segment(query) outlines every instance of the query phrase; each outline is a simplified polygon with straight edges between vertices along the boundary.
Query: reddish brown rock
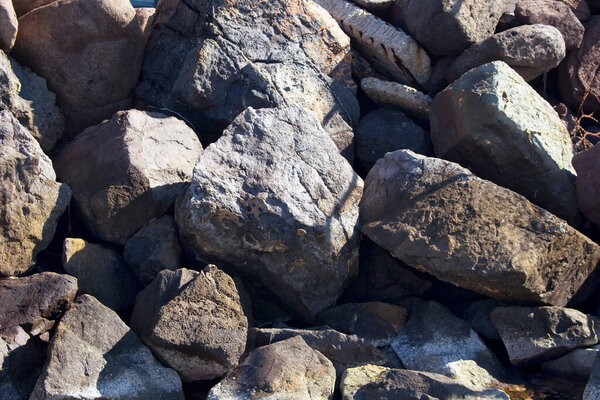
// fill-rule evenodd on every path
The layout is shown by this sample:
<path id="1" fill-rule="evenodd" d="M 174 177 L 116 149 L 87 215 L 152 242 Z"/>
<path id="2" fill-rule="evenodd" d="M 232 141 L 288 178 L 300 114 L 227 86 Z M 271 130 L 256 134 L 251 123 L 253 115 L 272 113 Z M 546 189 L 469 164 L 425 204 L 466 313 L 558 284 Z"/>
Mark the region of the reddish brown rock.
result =
<path id="1" fill-rule="evenodd" d="M 52 3 L 57 0 L 12 0 L 13 5 L 17 15 L 19 17 L 36 8 Z"/>
<path id="2" fill-rule="evenodd" d="M 577 178 L 576 182 L 579 208 L 584 215 L 591 221 L 596 224 L 600 225 L 600 203 L 598 199 L 600 198 L 600 143 L 588 150 L 580 153 L 574 157 L 572 162 L 577 172 Z"/>
<path id="3" fill-rule="evenodd" d="M 0 0 L 0 49 L 8 53 L 9 53 L 16 39 L 18 27 L 18 22 L 11 0 Z"/>

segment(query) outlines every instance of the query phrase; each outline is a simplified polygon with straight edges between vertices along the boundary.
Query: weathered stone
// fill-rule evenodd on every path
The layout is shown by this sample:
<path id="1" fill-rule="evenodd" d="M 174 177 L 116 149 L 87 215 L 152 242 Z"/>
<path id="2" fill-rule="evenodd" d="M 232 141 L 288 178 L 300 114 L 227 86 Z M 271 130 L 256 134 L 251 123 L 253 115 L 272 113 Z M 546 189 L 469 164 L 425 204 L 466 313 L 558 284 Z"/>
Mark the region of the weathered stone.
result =
<path id="1" fill-rule="evenodd" d="M 430 107 L 432 100 L 429 96 L 409 86 L 400 84 L 395 82 L 384 81 L 376 78 L 369 77 L 361 80 L 361 87 L 370 99 L 377 103 L 382 105 L 389 104 L 395 105 L 399 107 L 408 114 L 424 120 L 429 120 Z"/>
<path id="2" fill-rule="evenodd" d="M 159 273 L 156 279 L 138 295 L 131 319 L 131 326 L 151 349 L 158 359 L 178 372 L 182 379 L 186 382 L 219 378 L 238 365 L 240 357 L 246 348 L 248 321 L 241 306 L 239 294 L 233 279 L 213 265 L 209 265 L 201 272 L 184 269 L 173 271 L 165 270 Z"/>
<path id="3" fill-rule="evenodd" d="M 12 0 L 13 5 L 16 13 L 18 17 L 20 17 L 30 11 L 36 8 L 41 7 L 57 0 Z"/>
<path id="4" fill-rule="evenodd" d="M 428 94 L 433 97 L 434 96 L 441 91 L 446 88 L 449 83 L 446 78 L 447 73 L 453 63 L 457 57 L 455 56 L 447 56 L 442 58 L 441 58 L 435 63 L 433 68 L 429 86 L 429 90 Z"/>
<path id="5" fill-rule="evenodd" d="M 116 113 L 109 121 L 87 129 L 64 148 L 55 161 L 57 172 L 60 178 L 71 185 L 75 203 L 87 227 L 99 238 L 122 244 L 139 229 L 152 219 L 161 216 L 168 210 L 191 177 L 194 165 L 202 153 L 202 146 L 193 130 L 180 120 L 157 113 L 130 110 Z"/>
<path id="6" fill-rule="evenodd" d="M 493 61 L 504 61 L 526 80 L 530 81 L 558 66 L 565 56 L 565 43 L 560 31 L 551 26 L 537 24 L 520 26 L 498 33 L 484 41 L 472 46 L 461 54 L 453 63 L 447 73 L 448 82 L 455 81 L 469 70 Z"/>
<path id="7" fill-rule="evenodd" d="M 114 400 L 136 399 L 145 400 L 172 400 L 184 398 L 180 379 L 174 371 L 163 366 L 153 357 L 150 351 L 116 314 L 89 295 L 79 296 L 62 318 L 50 343 L 48 353 L 48 359 L 29 400 L 41 400 L 75 398 L 83 400 L 101 399 Z"/>
<path id="8" fill-rule="evenodd" d="M 490 388 L 476 389 L 446 376 L 434 373 L 401 369 L 394 369 L 372 365 L 366 365 L 349 369 L 345 372 L 340 385 L 343 400 L 370 400 L 374 399 L 383 400 L 444 399 L 487 400 L 509 400 L 508 396 L 502 391 Z"/>
<path id="9" fill-rule="evenodd" d="M 17 16 L 16 14 L 11 0 L 0 0 L 0 50 L 9 53 L 14 45 L 17 36 L 18 24 Z"/>
<path id="10" fill-rule="evenodd" d="M 66 238 L 64 242 L 62 263 L 66 271 L 77 278 L 79 284 L 80 292 L 92 295 L 104 305 L 116 311 L 124 310 L 133 305 L 138 289 L 138 283 L 131 269 L 126 265 L 121 257 L 116 251 L 97 244 L 88 243 L 82 239 Z"/>
<path id="11" fill-rule="evenodd" d="M 244 362 L 230 373 L 209 392 L 207 400 L 233 400 L 251 398 L 266 398 L 327 400 L 332 398 L 335 385 L 335 370 L 331 362 L 319 352 L 310 348 L 299 335 L 252 351 Z"/>
<path id="12" fill-rule="evenodd" d="M 143 56 L 144 39 L 131 2 L 124 0 L 70 0 L 56 1 L 30 11 L 19 18 L 19 30 L 12 54 L 20 62 L 47 80 L 49 88 L 56 94 L 58 103 L 65 115 L 67 134 L 73 136 L 86 127 L 100 123 L 118 110 L 129 108 L 133 99 L 130 95 L 138 80 Z"/>
<path id="13" fill-rule="evenodd" d="M 135 8 L 136 15 L 140 28 L 145 39 L 147 41 L 150 35 L 152 29 L 154 16 L 157 9 L 150 7 L 144 7 L 142 8 Z"/>
<path id="14" fill-rule="evenodd" d="M 556 217 L 529 202 L 523 197 L 509 190 L 478 178 L 460 165 L 439 159 L 424 157 L 405 150 L 389 153 L 376 164 L 367 177 L 360 211 L 362 232 L 393 255 L 415 268 L 429 273 L 441 280 L 499 300 L 564 306 L 580 287 L 597 265 L 600 258 L 600 247 Z"/>
<path id="15" fill-rule="evenodd" d="M 490 317 L 490 313 L 496 308 L 503 305 L 502 303 L 492 299 L 486 299 L 473 302 L 461 315 L 464 320 L 469 323 L 472 329 L 484 338 L 495 340 L 501 340 L 500 334 L 499 334 Z"/>
<path id="16" fill-rule="evenodd" d="M 560 0 L 570 5 L 575 15 L 579 20 L 584 22 L 589 20 L 591 17 L 591 11 L 589 6 L 586 0 L 579 0 L 581 1 L 573 0 Z M 571 4 L 577 4 L 574 8 Z"/>
<path id="17" fill-rule="evenodd" d="M 470 71 L 435 97 L 432 105 L 431 122 L 431 135 L 436 155 L 457 162 L 473 171 L 476 175 L 522 194 L 531 201 L 573 224 L 577 223 L 579 217 L 575 186 L 575 171 L 571 164 L 573 149 L 570 137 L 564 125 L 552 107 L 512 69 L 503 62 L 492 62 Z"/>
<path id="18" fill-rule="evenodd" d="M 390 9 L 394 3 L 394 0 L 353 0 L 354 3 L 362 7 L 371 13 L 376 15 L 385 17 L 387 13 Z"/>
<path id="19" fill-rule="evenodd" d="M 557 307 L 497 307 L 490 316 L 500 335 L 508 353 L 511 363 L 518 366 L 543 361 L 561 356 L 578 347 L 593 345 L 598 342 L 598 336 L 599 322 L 592 317 L 573 309 Z"/>
<path id="20" fill-rule="evenodd" d="M 588 380 L 592 372 L 593 365 L 596 358 L 600 353 L 600 345 L 589 348 L 578 348 L 557 359 L 545 362 L 541 366 L 542 370 L 556 375 L 557 376 L 580 380 L 584 382 Z"/>
<path id="21" fill-rule="evenodd" d="M 345 282 L 358 273 L 358 203 L 362 194 L 363 182 L 343 157 L 339 155 L 334 144 L 320 125 L 314 113 L 294 106 L 289 108 L 255 110 L 250 108 L 238 116 L 216 143 L 207 148 L 195 168 L 192 183 L 176 206 L 175 215 L 182 245 L 200 261 L 230 265 L 243 274 L 259 281 L 281 299 L 285 304 L 301 314 L 310 317 L 333 304 L 343 289 Z"/>
<path id="22" fill-rule="evenodd" d="M 3 206 L 0 221 L 2 228 L 0 235 L 0 276 L 23 275 L 35 266 L 37 254 L 48 246 L 54 234 L 58 220 L 70 202 L 71 190 L 67 185 L 56 182 L 56 177 L 51 161 L 44 153 L 32 135 L 8 111 L 4 110 L 0 112 L 0 180 L 0 202 Z"/>
<path id="23" fill-rule="evenodd" d="M 598 200 L 600 196 L 600 146 L 598 144 L 585 151 L 579 153 L 574 157 L 572 162 L 577 172 L 577 178 L 576 182 L 577 190 L 577 197 L 579 208 L 586 218 L 600 226 L 600 203 Z"/>
<path id="24" fill-rule="evenodd" d="M 582 400 L 595 400 L 600 398 L 600 356 L 598 356 L 595 361 L 593 365 L 591 374 L 585 389 Z"/>

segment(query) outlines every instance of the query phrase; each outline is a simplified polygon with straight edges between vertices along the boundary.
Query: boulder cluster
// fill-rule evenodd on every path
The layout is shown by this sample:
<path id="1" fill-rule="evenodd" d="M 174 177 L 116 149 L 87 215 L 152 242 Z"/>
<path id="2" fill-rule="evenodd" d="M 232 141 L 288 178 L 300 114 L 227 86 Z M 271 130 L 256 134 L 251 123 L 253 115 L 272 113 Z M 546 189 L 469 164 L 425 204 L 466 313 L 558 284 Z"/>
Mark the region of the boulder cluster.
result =
<path id="1" fill-rule="evenodd" d="M 545 399 L 600 400 L 600 144 L 600 0 L 160 0 L 156 8 L 134 8 L 128 0 L 0 0 L 0 400 L 197 400 Z"/>

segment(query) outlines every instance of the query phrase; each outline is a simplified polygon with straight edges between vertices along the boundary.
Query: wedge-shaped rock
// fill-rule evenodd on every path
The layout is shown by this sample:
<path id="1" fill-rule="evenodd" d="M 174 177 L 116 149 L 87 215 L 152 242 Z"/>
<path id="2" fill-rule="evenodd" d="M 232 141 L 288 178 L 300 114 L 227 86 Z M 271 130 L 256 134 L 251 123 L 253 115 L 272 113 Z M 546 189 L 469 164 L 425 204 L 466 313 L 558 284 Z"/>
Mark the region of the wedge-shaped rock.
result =
<path id="1" fill-rule="evenodd" d="M 509 190 L 477 177 L 460 165 L 443 160 L 421 156 L 408 151 L 401 150 L 386 154 L 370 172 L 366 180 L 366 189 L 361 204 L 361 216 L 362 232 L 402 261 L 422 271 L 428 272 L 439 279 L 496 299 L 524 303 L 550 304 L 564 306 L 580 287 L 600 261 L 600 247 L 556 217 L 529 202 L 523 197 Z"/>
<path id="2" fill-rule="evenodd" d="M 434 98 L 431 114 L 431 136 L 437 156 L 459 163 L 472 171 L 478 176 L 520 193 L 539 206 L 572 223 L 576 223 L 578 215 L 575 181 L 575 171 L 571 164 L 573 149 L 569 135 L 563 123 L 550 105 L 510 67 L 502 62 L 491 62 L 468 72 Z"/>
<path id="3" fill-rule="evenodd" d="M 358 226 L 358 203 L 362 194 L 363 182 L 337 150 L 334 144 L 320 125 L 315 114 L 295 106 L 287 108 L 254 110 L 250 108 L 236 118 L 218 141 L 206 149 L 195 168 L 192 184 L 176 207 L 175 216 L 183 246 L 200 261 L 220 263 L 233 266 L 240 272 L 261 282 L 287 305 L 302 315 L 311 317 L 334 303 L 344 287 L 345 282 L 357 273 L 359 237 Z"/>
<path id="4" fill-rule="evenodd" d="M 58 220 L 70 202 L 71 192 L 69 186 L 56 182 L 56 177 L 51 161 L 43 152 L 35 138 L 6 110 L 0 112 L 0 196 L 2 207 L 0 215 L 0 276 L 23 275 L 35 266 L 37 254 L 48 246 L 54 234 Z"/>
<path id="5" fill-rule="evenodd" d="M 105 307 L 92 296 L 82 295 L 76 299 L 72 306 L 63 316 L 49 345 L 48 359 L 29 400 L 56 400 L 70 398 L 89 400 L 100 398 L 110 400 L 138 399 L 143 400 L 184 400 L 183 392 L 180 380 L 176 372 L 161 365 L 133 331 L 111 310 Z"/>

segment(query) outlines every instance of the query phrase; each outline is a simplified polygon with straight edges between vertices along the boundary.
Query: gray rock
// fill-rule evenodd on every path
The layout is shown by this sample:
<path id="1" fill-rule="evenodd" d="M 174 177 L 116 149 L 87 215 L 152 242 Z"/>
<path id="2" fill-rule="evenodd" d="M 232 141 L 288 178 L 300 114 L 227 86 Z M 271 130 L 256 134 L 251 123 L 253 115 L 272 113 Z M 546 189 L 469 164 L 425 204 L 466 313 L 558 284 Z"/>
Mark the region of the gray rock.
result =
<path id="1" fill-rule="evenodd" d="M 153 357 L 150 351 L 116 314 L 89 295 L 82 295 L 76 299 L 72 306 L 63 316 L 49 345 L 48 359 L 29 400 L 55 400 L 69 398 L 75 398 L 83 400 L 93 399 L 122 400 L 138 399 L 149 400 L 172 400 L 184 398 L 181 382 L 175 371 L 164 367 Z"/>
<path id="2" fill-rule="evenodd" d="M 558 66 L 565 56 L 566 52 L 564 40 L 560 32 L 553 26 L 537 24 L 519 26 L 496 34 L 484 41 L 475 44 L 465 51 L 453 62 L 446 75 L 448 82 L 452 82 L 458 79 L 469 70 L 494 61 L 503 61 L 515 70 L 526 81 L 530 81 Z"/>
<path id="3" fill-rule="evenodd" d="M 335 385 L 335 370 L 331 362 L 319 352 L 310 348 L 300 336 L 292 338 L 259 348 L 251 352 L 241 365 L 232 371 L 208 393 L 208 400 L 268 399 L 294 399 L 327 400 L 332 398 Z"/>
<path id="4" fill-rule="evenodd" d="M 588 348 L 578 348 L 557 359 L 545 362 L 541 364 L 540 368 L 544 371 L 554 374 L 557 376 L 571 378 L 583 381 L 588 381 L 591 374 L 594 362 L 600 352 L 600 345 Z"/>
<path id="5" fill-rule="evenodd" d="M 173 217 L 169 214 L 151 221 L 132 236 L 127 242 L 124 249 L 124 257 L 127 263 L 133 270 L 139 280 L 144 283 L 150 283 L 157 275 L 161 271 L 165 269 L 174 270 L 181 267 L 181 246 L 180 246 Z"/>
<path id="6" fill-rule="evenodd" d="M 17 36 L 18 24 L 17 16 L 13 7 L 11 0 L 0 0 L 0 50 L 9 53 L 14 45 Z"/>
<path id="7" fill-rule="evenodd" d="M 63 245 L 63 252 L 62 261 L 64 269 L 70 274 L 76 277 L 79 283 L 80 292 L 92 295 L 104 305 L 116 311 L 121 311 L 133 306 L 138 289 L 138 283 L 132 271 L 124 262 L 122 258 L 116 251 L 97 244 L 88 243 L 82 239 L 66 238 Z"/>
<path id="8" fill-rule="evenodd" d="M 233 266 L 238 272 L 257 280 L 279 297 L 285 304 L 306 317 L 311 317 L 335 302 L 346 282 L 358 273 L 358 203 L 362 194 L 363 182 L 343 157 L 339 155 L 334 144 L 320 125 L 314 113 L 295 107 L 255 110 L 250 108 L 238 116 L 216 143 L 207 148 L 195 168 L 193 182 L 176 206 L 175 217 L 182 245 L 200 261 L 220 263 Z"/>
<path id="9" fill-rule="evenodd" d="M 552 106 L 547 102 L 512 69 L 503 62 L 492 62 L 470 71 L 435 97 L 432 105 L 431 122 L 431 136 L 436 154 L 440 157 L 459 163 L 472 171 L 478 176 L 520 193 L 536 204 L 573 224 L 577 224 L 579 217 L 575 187 L 575 171 L 571 164 L 573 148 L 568 132 Z"/>
<path id="10" fill-rule="evenodd" d="M 471 328 L 481 336 L 488 339 L 497 340 L 501 340 L 500 334 L 499 334 L 490 317 L 490 313 L 496 308 L 503 305 L 501 302 L 491 299 L 484 299 L 486 300 L 481 300 L 471 303 L 461 316 L 471 327 Z"/>
<path id="11" fill-rule="evenodd" d="M 516 307 L 497 307 L 490 315 L 492 320 L 498 331 L 507 350 L 511 363 L 517 366 L 534 363 L 562 356 L 574 348 L 593 345 L 598 342 L 598 330 L 600 326 L 598 320 L 574 309 L 555 307 Z"/>
<path id="12" fill-rule="evenodd" d="M 596 144 L 591 148 L 576 154 L 572 161 L 572 163 L 577 172 L 576 184 L 577 190 L 577 197 L 579 208 L 586 218 L 600 227 L 600 205 L 598 200 L 600 195 L 600 175 L 598 171 L 600 167 L 600 145 Z"/>
<path id="13" fill-rule="evenodd" d="M 117 113 L 109 120 L 100 125 L 88 128 L 62 150 L 55 162 L 58 176 L 73 187 L 74 201 L 87 227 L 99 238 L 121 244 L 153 218 L 162 216 L 170 207 L 191 178 L 194 165 L 202 153 L 202 146 L 193 130 L 180 120 L 157 113 L 131 110 Z"/>
<path id="14" fill-rule="evenodd" d="M 593 365 L 591 374 L 587 384 L 583 395 L 582 400 L 597 400 L 600 396 L 600 357 L 596 357 Z"/>
<path id="15" fill-rule="evenodd" d="M 3 205 L 0 221 L 2 228 L 0 235 L 0 276 L 23 275 L 35 267 L 37 254 L 48 246 L 54 234 L 58 220 L 70 202 L 71 192 L 69 186 L 56 182 L 56 176 L 50 159 L 46 156 L 33 136 L 7 110 L 0 111 L 0 194 L 0 198 Z"/>
<path id="16" fill-rule="evenodd" d="M 165 270 L 159 273 L 156 279 L 138 294 L 131 319 L 131 326 L 151 349 L 158 359 L 178 372 L 182 379 L 186 382 L 219 378 L 238 365 L 240 357 L 246 348 L 248 325 L 248 320 L 244 314 L 237 289 L 233 279 L 213 265 L 209 265 L 201 272 L 184 269 L 173 271 Z"/>
<path id="17" fill-rule="evenodd" d="M 394 3 L 394 0 L 353 0 L 354 3 L 362 7 L 371 13 L 376 15 L 385 17 L 386 13 L 387 13 Z"/>
<path id="18" fill-rule="evenodd" d="M 429 96 L 409 86 L 394 82 L 387 81 L 372 77 L 368 77 L 361 80 L 361 87 L 372 101 L 381 105 L 390 104 L 398 106 L 406 113 L 419 119 L 428 121 L 429 117 L 430 107 L 432 100 Z"/>
<path id="19" fill-rule="evenodd" d="M 550 304 L 564 306 L 581 286 L 600 261 L 600 247 L 559 219 L 527 201 L 524 197 L 490 182 L 478 178 L 460 165 L 439 159 L 424 157 L 405 150 L 389 153 L 376 164 L 367 177 L 361 207 L 361 231 L 379 245 L 412 267 L 431 274 L 441 280 L 499 300 L 526 303 Z"/>

